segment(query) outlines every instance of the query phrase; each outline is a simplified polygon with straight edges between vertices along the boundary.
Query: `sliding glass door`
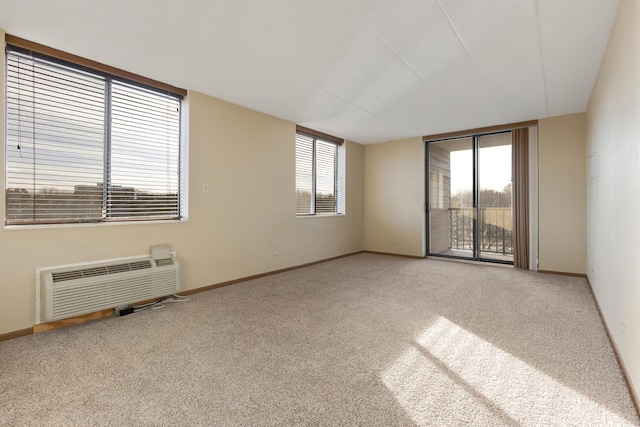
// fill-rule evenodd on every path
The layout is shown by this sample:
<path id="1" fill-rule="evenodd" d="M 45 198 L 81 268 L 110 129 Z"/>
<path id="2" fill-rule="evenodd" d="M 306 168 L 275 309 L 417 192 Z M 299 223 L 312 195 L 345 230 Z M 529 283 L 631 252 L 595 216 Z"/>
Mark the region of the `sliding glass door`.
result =
<path id="1" fill-rule="evenodd" d="M 478 191 L 479 259 L 513 262 L 513 252 L 512 243 L 513 239 L 512 202 L 512 159 L 511 132 L 499 134 L 480 136 L 478 146 L 478 178 L 477 183 Z"/>
<path id="2" fill-rule="evenodd" d="M 507 263 L 513 263 L 511 180 L 512 171 L 511 156 L 511 131 L 487 135 L 483 135 L 432 142 L 427 143 L 428 163 L 428 229 L 429 255 Z"/>
<path id="3" fill-rule="evenodd" d="M 473 137 L 428 143 L 429 163 L 429 200 L 428 207 L 430 254 L 468 258 L 474 258 L 475 244 L 476 210 L 474 206 L 473 190 L 474 186 L 474 145 Z"/>

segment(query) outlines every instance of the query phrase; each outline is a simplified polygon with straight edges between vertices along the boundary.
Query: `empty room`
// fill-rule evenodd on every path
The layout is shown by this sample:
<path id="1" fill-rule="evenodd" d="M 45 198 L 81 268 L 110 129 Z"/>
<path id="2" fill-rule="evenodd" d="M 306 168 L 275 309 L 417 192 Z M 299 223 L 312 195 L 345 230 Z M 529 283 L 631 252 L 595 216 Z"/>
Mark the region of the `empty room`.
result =
<path id="1" fill-rule="evenodd" d="M 0 0 L 0 37 L 5 46 L 0 82 L 0 129 L 3 194 L 0 201 L 0 426 L 170 425 L 553 426 L 640 426 L 640 3 L 636 0 L 529 0 L 293 1 L 45 1 Z"/>

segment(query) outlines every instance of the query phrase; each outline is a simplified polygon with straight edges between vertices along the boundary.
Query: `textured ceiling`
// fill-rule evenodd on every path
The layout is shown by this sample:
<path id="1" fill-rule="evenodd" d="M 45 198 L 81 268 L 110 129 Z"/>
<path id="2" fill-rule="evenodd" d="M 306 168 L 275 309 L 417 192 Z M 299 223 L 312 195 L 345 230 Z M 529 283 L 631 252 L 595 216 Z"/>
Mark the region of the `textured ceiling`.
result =
<path id="1" fill-rule="evenodd" d="M 370 143 L 515 122 L 585 111 L 599 69 L 619 0 L 266 0 L 137 0 L 0 0 L 0 28 L 11 34 L 180 87 L 194 90 L 360 143 Z"/>

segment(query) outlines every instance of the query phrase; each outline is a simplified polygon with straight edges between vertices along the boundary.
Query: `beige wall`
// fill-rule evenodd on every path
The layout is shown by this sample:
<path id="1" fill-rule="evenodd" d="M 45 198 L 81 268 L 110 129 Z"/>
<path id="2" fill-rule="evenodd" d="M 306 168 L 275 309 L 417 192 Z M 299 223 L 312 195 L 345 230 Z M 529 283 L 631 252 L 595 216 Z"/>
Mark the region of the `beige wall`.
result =
<path id="1" fill-rule="evenodd" d="M 585 114 L 575 114 L 539 120 L 539 198 L 540 269 L 570 273 L 586 274 L 586 232 L 585 137 Z M 425 217 L 424 212 L 424 144 L 421 137 L 365 146 L 365 183 L 364 250 L 416 256 L 424 256 Z"/>
<path id="2" fill-rule="evenodd" d="M 621 0 L 620 5 L 587 112 L 587 144 L 588 162 L 587 171 L 588 195 L 587 203 L 588 275 L 607 325 L 619 350 L 636 392 L 636 396 L 640 396 L 640 173 L 640 5 L 637 0 Z"/>
<path id="3" fill-rule="evenodd" d="M 35 269 L 39 267 L 146 254 L 152 244 L 168 243 L 177 251 L 181 268 L 181 289 L 188 290 L 238 278 L 288 267 L 362 250 L 363 232 L 364 146 L 350 142 L 346 143 L 346 216 L 299 219 L 295 217 L 295 124 L 197 93 L 189 92 L 189 218 L 188 222 L 80 226 L 27 229 L 0 229 L 0 334 L 30 327 L 35 323 Z M 202 184 L 209 184 L 208 195 L 201 192 Z M 4 212 L 4 197 L 0 197 L 0 211 Z M 278 258 L 273 257 L 274 252 L 280 253 Z"/>
<path id="4" fill-rule="evenodd" d="M 423 256 L 424 223 L 424 144 L 421 137 L 365 146 L 365 189 L 364 246 L 365 250 L 415 256 Z"/>
<path id="5" fill-rule="evenodd" d="M 576 114 L 539 120 L 539 201 L 540 269 L 553 271 L 586 274 L 586 253 L 585 114 Z M 421 137 L 365 146 L 365 185 L 364 246 L 365 250 L 417 256 L 424 256 L 425 219 L 424 214 L 424 144 Z"/>
<path id="6" fill-rule="evenodd" d="M 581 113 L 539 120 L 538 130 L 539 134 L 539 269 L 543 270 L 582 274 L 586 273 L 586 145 L 585 113 Z"/>

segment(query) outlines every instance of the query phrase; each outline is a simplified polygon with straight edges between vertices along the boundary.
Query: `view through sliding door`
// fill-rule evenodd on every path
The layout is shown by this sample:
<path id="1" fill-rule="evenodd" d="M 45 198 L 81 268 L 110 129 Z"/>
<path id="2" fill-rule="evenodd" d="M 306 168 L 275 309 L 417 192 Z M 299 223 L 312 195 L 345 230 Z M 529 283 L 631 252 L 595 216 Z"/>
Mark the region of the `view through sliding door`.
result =
<path id="1" fill-rule="evenodd" d="M 505 263 L 513 263 L 513 229 L 511 184 L 512 174 L 511 132 L 452 139 L 427 143 L 428 161 L 428 230 L 429 254 L 433 255 Z"/>

